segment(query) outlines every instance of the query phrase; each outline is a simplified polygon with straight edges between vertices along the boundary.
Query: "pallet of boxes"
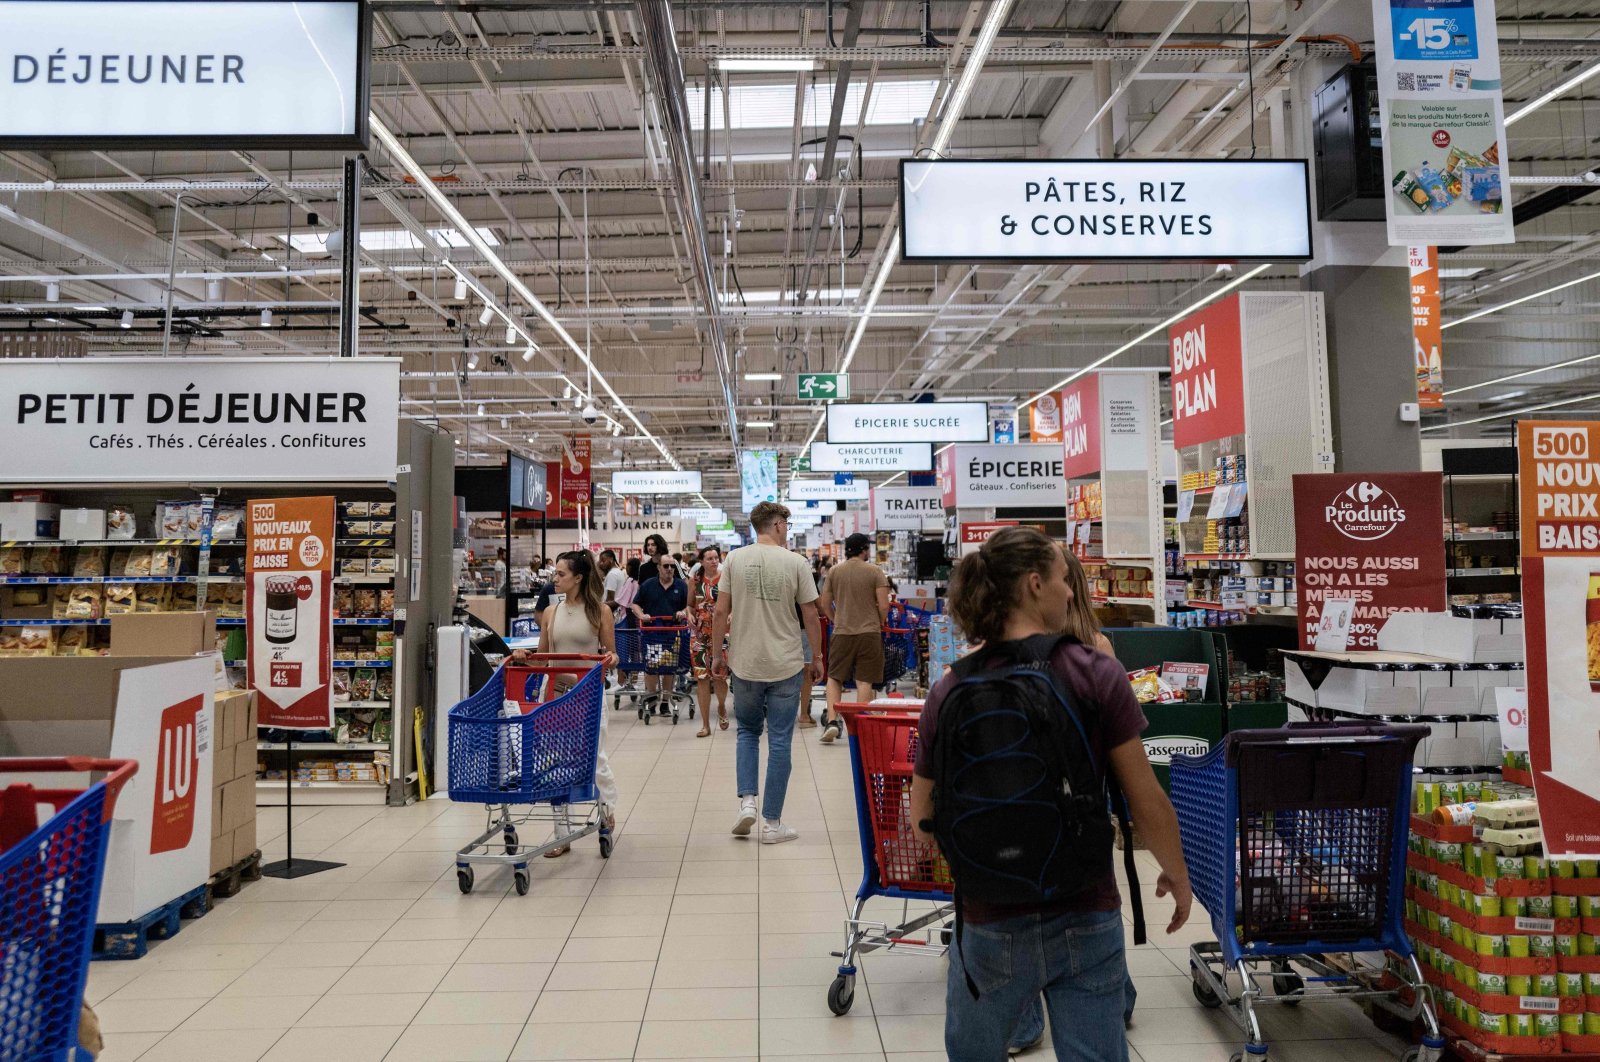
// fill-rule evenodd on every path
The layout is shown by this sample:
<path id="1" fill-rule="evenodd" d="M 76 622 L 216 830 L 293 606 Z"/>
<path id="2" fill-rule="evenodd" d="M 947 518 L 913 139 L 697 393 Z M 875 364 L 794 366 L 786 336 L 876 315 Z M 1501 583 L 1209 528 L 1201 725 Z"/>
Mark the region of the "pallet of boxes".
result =
<path id="1" fill-rule="evenodd" d="M 260 862 L 257 837 L 256 780 L 258 767 L 256 694 L 252 691 L 229 690 L 215 695 L 216 740 L 214 744 L 210 872 L 214 895 L 225 898 L 236 894 L 244 882 L 260 879 Z"/>

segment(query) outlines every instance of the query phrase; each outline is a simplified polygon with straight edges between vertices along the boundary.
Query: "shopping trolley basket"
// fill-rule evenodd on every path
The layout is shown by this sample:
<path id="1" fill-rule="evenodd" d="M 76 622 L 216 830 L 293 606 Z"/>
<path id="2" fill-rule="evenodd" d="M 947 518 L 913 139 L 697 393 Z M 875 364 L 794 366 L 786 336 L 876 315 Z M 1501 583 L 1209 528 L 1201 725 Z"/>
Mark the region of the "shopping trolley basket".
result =
<path id="1" fill-rule="evenodd" d="M 138 769 L 134 761 L 68 757 L 44 759 L 0 759 L 0 772 L 13 783 L 0 788 L 0 1059 L 61 1060 L 89 1056 L 78 1053 L 78 1029 L 116 794 Z M 101 774 L 105 777 L 83 789 L 33 789 L 21 776 Z M 48 808 L 50 816 L 39 826 L 40 810 Z"/>
<path id="2" fill-rule="evenodd" d="M 473 864 L 511 864 L 517 893 L 524 896 L 529 888 L 529 860 L 591 833 L 599 833 L 601 856 L 609 857 L 613 840 L 600 819 L 595 777 L 604 693 L 603 657 L 535 653 L 532 666 L 502 665 L 480 690 L 450 710 L 448 721 L 450 799 L 460 802 L 487 804 L 487 830 L 456 854 L 458 885 L 463 893 L 470 893 L 474 883 Z M 535 821 L 552 823 L 554 837 L 539 846 L 522 846 L 517 828 Z M 572 805 L 591 805 L 581 823 L 573 820 Z M 512 805 L 528 805 L 528 810 L 513 814 Z M 549 805 L 544 813 L 533 810 L 537 805 Z"/>
<path id="3" fill-rule="evenodd" d="M 917 668 L 917 652 L 914 628 L 907 627 L 884 627 L 882 632 L 884 653 L 883 688 L 893 687 L 903 675 Z"/>
<path id="4" fill-rule="evenodd" d="M 917 747 L 919 714 L 846 704 L 835 706 L 846 717 L 864 874 L 845 924 L 845 944 L 837 976 L 828 989 L 827 1002 L 834 1015 L 843 1015 L 852 1008 L 857 956 L 876 950 L 894 950 L 943 956 L 950 938 L 946 926 L 954 919 L 952 883 L 948 865 L 936 847 L 917 838 L 911 825 L 910 794 Z M 894 925 L 862 918 L 867 900 L 876 896 L 902 900 L 902 923 Z M 910 903 L 932 901 L 934 906 L 913 913 Z"/>
<path id="5" fill-rule="evenodd" d="M 632 688 L 616 688 L 613 693 L 613 707 L 620 707 L 623 696 L 632 698 L 640 719 L 648 726 L 653 715 L 670 715 L 674 726 L 679 722 L 680 704 L 688 704 L 688 718 L 694 718 L 694 702 L 692 696 L 677 689 L 677 682 L 691 673 L 691 630 L 672 617 L 645 620 L 641 626 L 615 629 L 619 671 L 631 674 L 642 673 L 662 678 L 661 688 L 655 691 Z"/>
<path id="6" fill-rule="evenodd" d="M 1178 814 L 1183 850 L 1196 898 L 1209 914 L 1217 940 L 1189 949 L 1194 996 L 1206 1007 L 1226 1006 L 1247 1035 L 1243 1054 L 1259 1060 L 1268 1054 L 1255 1009 L 1259 1005 L 1335 998 L 1368 1000 L 1408 1020 L 1422 1016 L 1422 1047 L 1409 1049 L 1406 1058 L 1437 1059 L 1444 1044 L 1417 959 L 1403 930 L 1403 888 L 1413 752 L 1429 728 L 1417 725 L 1370 725 L 1358 722 L 1235 732 L 1204 757 L 1173 756 L 1170 793 Z M 1336 963 L 1330 955 L 1388 952 L 1385 966 L 1369 966 L 1352 959 Z"/>

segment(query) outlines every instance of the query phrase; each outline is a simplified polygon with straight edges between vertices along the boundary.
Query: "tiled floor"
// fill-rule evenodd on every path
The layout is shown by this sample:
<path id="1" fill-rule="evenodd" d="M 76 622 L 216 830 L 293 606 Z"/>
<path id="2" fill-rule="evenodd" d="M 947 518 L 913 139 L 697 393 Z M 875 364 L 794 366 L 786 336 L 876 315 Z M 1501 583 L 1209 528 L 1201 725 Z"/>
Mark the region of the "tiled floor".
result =
<path id="1" fill-rule="evenodd" d="M 798 731 L 785 818 L 802 833 L 798 841 L 768 848 L 728 835 L 735 811 L 733 729 L 697 741 L 694 724 L 644 726 L 620 711 L 610 719 L 611 760 L 623 795 L 617 850 L 604 862 L 591 838 L 563 859 L 536 861 L 530 895 L 514 895 L 509 870 L 483 868 L 472 896 L 459 894 L 451 855 L 477 833 L 482 809 L 435 800 L 406 808 L 319 809 L 295 813 L 296 853 L 339 860 L 347 866 L 305 879 L 254 883 L 138 962 L 92 964 L 88 991 L 106 1030 L 105 1062 L 378 1062 L 567 1059 L 848 1059 L 857 1062 L 931 1062 L 942 1057 L 944 961 L 903 955 L 868 956 L 847 1018 L 831 1016 L 824 997 L 837 965 L 845 903 L 862 874 L 847 748 L 819 745 L 816 730 Z M 1201 1009 L 1190 994 L 1185 948 L 1211 933 L 1199 909 L 1191 927 L 1128 954 L 1140 993 L 1131 1056 L 1148 1062 L 1224 1062 L 1238 1047 L 1238 1030 L 1223 1015 Z M 1371 1062 L 1398 1057 L 1400 1042 L 1379 1033 L 1352 1005 L 1271 1010 L 1264 1019 L 1277 1058 L 1311 1062 Z M 283 856 L 284 812 L 262 808 L 260 823 L 265 858 Z M 1153 896 L 1154 862 L 1142 853 L 1152 932 L 1171 915 Z M 868 909 L 897 920 L 900 905 L 879 900 Z"/>

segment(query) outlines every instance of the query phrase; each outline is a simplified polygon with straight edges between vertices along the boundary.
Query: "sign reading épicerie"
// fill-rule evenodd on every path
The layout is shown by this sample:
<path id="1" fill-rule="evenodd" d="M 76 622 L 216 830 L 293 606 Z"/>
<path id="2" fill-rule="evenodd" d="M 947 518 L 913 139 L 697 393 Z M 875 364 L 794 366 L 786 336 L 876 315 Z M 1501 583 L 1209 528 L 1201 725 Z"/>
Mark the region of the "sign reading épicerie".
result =
<path id="1" fill-rule="evenodd" d="M 389 480 L 396 471 L 400 361 L 380 358 L 125 358 L 0 360 L 0 453 L 5 455 L 4 479 L 17 483 L 93 481 L 156 482 L 208 478 L 229 482 Z"/>

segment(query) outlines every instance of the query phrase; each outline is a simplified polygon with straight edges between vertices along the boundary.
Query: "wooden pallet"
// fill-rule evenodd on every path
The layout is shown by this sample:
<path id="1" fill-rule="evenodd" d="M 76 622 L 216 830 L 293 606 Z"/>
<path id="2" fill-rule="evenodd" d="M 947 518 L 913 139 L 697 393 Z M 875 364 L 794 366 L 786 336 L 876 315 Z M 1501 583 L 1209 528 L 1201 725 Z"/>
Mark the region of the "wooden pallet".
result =
<path id="1" fill-rule="evenodd" d="M 151 939 L 165 939 L 179 933 L 183 920 L 203 917 L 210 909 L 209 884 L 197 887 L 164 904 L 136 920 L 125 923 L 99 924 L 95 929 L 91 958 L 96 960 L 139 959 L 147 953 Z"/>
<path id="2" fill-rule="evenodd" d="M 213 875 L 209 884 L 212 900 L 230 898 L 238 894 L 244 883 L 258 881 L 262 878 L 262 865 L 261 852 L 257 850 L 244 860 Z"/>

